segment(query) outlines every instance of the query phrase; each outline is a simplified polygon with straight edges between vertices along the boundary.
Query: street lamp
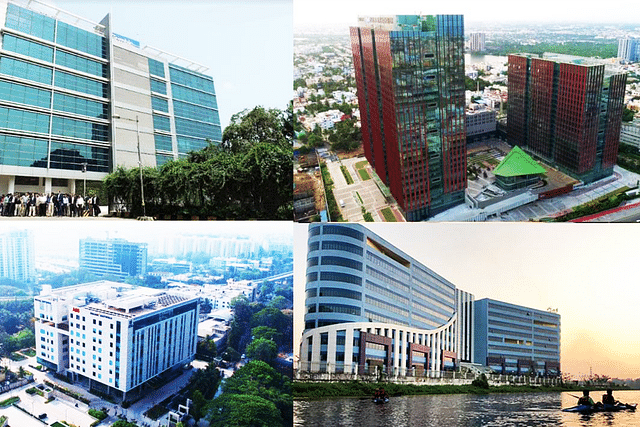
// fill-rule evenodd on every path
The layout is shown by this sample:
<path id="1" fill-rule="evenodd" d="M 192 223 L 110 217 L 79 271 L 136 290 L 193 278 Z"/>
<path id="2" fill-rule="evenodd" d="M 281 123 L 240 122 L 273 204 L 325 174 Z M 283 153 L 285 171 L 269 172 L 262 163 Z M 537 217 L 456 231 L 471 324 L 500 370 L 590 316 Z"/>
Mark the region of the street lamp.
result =
<path id="1" fill-rule="evenodd" d="M 136 219 L 140 220 L 153 220 L 153 217 L 146 217 L 146 211 L 144 194 L 143 179 L 142 166 L 140 144 L 139 119 L 139 117 L 136 113 L 136 117 L 135 121 L 136 125 L 137 145 L 138 159 L 139 171 L 140 179 L 142 204 L 143 216 Z M 115 114 L 111 116 L 114 119 L 120 119 L 129 121 L 133 122 L 135 120 L 128 118 L 122 117 L 119 115 Z"/>

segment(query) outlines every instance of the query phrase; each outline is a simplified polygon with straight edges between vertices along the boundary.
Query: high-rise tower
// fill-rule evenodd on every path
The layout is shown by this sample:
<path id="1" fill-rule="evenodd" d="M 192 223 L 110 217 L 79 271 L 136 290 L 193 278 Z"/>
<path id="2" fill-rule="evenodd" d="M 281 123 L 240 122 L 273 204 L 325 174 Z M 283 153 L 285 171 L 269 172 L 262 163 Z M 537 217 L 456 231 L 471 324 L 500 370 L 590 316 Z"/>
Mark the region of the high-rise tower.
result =
<path id="1" fill-rule="evenodd" d="M 409 221 L 421 220 L 450 207 L 463 202 L 466 185 L 466 139 L 464 121 L 464 40 L 463 19 L 461 15 L 402 15 L 386 17 L 359 17 L 358 27 L 351 27 L 350 32 L 362 127 L 363 144 L 366 157 L 381 179 L 387 185 Z"/>
<path id="2" fill-rule="evenodd" d="M 602 64 L 594 64 L 586 58 L 563 56 L 551 56 L 547 59 L 516 55 L 509 55 L 509 93 L 508 140 L 511 145 L 517 145 L 538 156 L 576 178 L 589 183 L 612 174 L 617 155 L 626 80 L 626 74 L 611 71 Z"/>

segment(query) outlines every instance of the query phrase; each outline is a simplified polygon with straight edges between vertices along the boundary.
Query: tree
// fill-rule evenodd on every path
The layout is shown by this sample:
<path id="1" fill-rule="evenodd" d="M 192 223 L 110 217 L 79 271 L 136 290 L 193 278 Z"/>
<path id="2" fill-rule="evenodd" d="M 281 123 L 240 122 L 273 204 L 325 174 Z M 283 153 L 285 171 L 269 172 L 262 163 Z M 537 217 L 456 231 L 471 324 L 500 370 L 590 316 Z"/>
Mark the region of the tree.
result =
<path id="1" fill-rule="evenodd" d="M 190 414 L 192 415 L 195 420 L 199 420 L 204 415 L 203 411 L 207 403 L 207 401 L 200 390 L 195 390 L 192 396 L 192 406 L 190 410 Z"/>
<path id="2" fill-rule="evenodd" d="M 209 363 L 205 369 L 197 369 L 190 380 L 189 388 L 192 399 L 198 390 L 206 400 L 212 399 L 216 392 L 221 379 L 220 372 L 213 363 Z"/>
<path id="3" fill-rule="evenodd" d="M 231 394 L 229 395 L 223 395 L 217 398 L 211 403 L 209 412 L 207 417 L 210 422 L 210 427 L 226 427 L 230 426 L 241 427 L 274 427 L 283 425 L 283 420 L 280 412 L 274 403 L 261 397 L 254 395 L 245 395 Z"/>
<path id="4" fill-rule="evenodd" d="M 254 339 L 246 348 L 246 353 L 249 358 L 263 361 L 271 365 L 274 363 L 278 353 L 277 350 L 277 346 L 274 341 L 263 338 Z"/>
<path id="5" fill-rule="evenodd" d="M 222 355 L 223 360 L 230 362 L 235 362 L 233 363 L 240 361 L 241 357 L 240 353 L 239 353 L 233 348 L 229 346 L 228 346 L 224 353 Z"/>
<path id="6" fill-rule="evenodd" d="M 630 122 L 633 121 L 635 113 L 637 112 L 626 107 L 625 107 L 623 111 L 622 117 L 622 121 L 626 122 Z"/>
<path id="7" fill-rule="evenodd" d="M 269 340 L 275 340 L 275 338 L 283 335 L 276 330 L 276 329 L 265 326 L 258 326 L 251 329 L 251 333 L 254 340 L 262 338 Z"/>
<path id="8" fill-rule="evenodd" d="M 279 373 L 272 367 L 262 361 L 250 361 L 244 366 L 236 371 L 233 376 L 225 380 L 222 387 L 223 395 L 233 394 L 242 395 L 255 395 L 274 403 L 280 412 L 281 417 L 285 422 L 285 426 L 292 423 L 287 421 L 292 419 L 292 411 L 291 382 L 289 378 Z"/>

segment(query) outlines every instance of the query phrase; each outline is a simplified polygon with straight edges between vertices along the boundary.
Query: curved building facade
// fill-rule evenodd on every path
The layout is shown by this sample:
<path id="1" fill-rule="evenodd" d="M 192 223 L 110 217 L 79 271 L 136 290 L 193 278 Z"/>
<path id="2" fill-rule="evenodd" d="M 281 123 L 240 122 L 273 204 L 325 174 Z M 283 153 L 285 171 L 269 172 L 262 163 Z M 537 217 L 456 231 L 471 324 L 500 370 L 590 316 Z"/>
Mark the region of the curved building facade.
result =
<path id="1" fill-rule="evenodd" d="M 314 224 L 309 227 L 305 305 L 305 331 L 301 345 L 301 371 L 364 373 L 376 368 L 397 376 L 435 373 L 454 367 L 461 361 L 471 361 L 473 353 L 473 295 L 457 289 L 454 285 L 374 233 L 357 224 L 342 225 Z"/>

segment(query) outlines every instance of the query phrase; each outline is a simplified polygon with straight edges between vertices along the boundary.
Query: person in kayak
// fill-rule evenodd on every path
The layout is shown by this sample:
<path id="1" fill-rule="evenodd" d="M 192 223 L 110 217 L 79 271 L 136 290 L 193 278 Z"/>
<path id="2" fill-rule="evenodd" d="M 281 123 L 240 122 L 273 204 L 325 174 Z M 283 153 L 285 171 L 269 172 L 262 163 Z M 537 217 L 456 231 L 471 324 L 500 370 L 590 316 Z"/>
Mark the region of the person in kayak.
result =
<path id="1" fill-rule="evenodd" d="M 602 403 L 604 404 L 611 405 L 615 405 L 619 403 L 613 396 L 612 394 L 612 390 L 613 389 L 609 388 L 605 391 L 607 392 L 602 397 Z"/>
<path id="2" fill-rule="evenodd" d="M 578 399 L 578 405 L 593 406 L 595 405 L 595 403 L 591 397 L 589 395 L 589 391 L 587 390 L 583 390 L 583 396 Z"/>
<path id="3" fill-rule="evenodd" d="M 380 387 L 375 391 L 374 395 L 374 399 L 387 399 L 388 397 L 388 395 L 384 388 Z"/>

